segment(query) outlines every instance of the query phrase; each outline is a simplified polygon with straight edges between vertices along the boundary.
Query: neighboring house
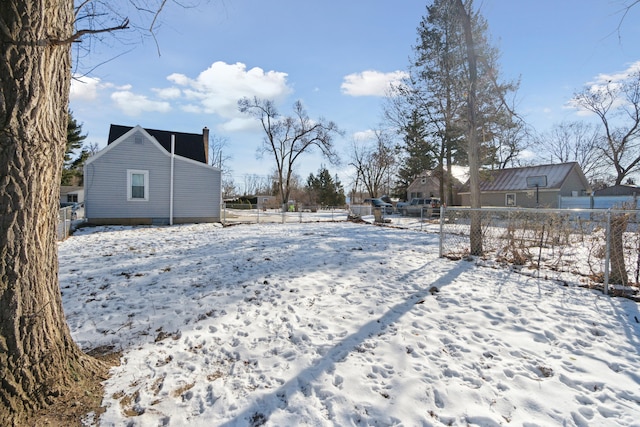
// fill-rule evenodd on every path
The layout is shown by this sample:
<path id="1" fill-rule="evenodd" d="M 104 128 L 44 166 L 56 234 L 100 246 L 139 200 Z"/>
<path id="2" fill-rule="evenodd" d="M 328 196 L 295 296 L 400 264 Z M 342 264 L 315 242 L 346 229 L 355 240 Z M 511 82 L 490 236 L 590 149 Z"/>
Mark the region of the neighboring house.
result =
<path id="1" fill-rule="evenodd" d="M 84 203 L 84 188 L 81 186 L 60 186 L 60 203 Z"/>
<path id="2" fill-rule="evenodd" d="M 425 171 L 416 178 L 407 188 L 407 202 L 414 198 L 440 197 L 440 181 L 434 174 L 435 171 Z M 454 199 L 451 204 L 457 204 L 459 198 L 457 196 L 459 190 L 462 186 L 462 183 L 453 175 L 453 194 Z M 446 190 L 446 182 L 445 184 L 445 192 Z"/>
<path id="3" fill-rule="evenodd" d="M 529 207 L 544 207 L 557 208 L 560 196 L 584 196 L 592 191 L 578 163 L 574 162 L 485 171 L 480 171 L 481 206 Z M 460 192 L 461 205 L 470 206 L 469 182 L 468 181 Z"/>
<path id="4" fill-rule="evenodd" d="M 281 208 L 277 199 L 275 196 L 265 195 L 258 195 L 257 197 L 256 195 L 257 203 L 257 207 L 260 209 L 264 209 Z"/>
<path id="5" fill-rule="evenodd" d="M 619 184 L 621 185 L 616 185 L 593 191 L 593 196 L 632 196 L 636 197 L 640 196 L 640 187 L 634 185 L 624 184 Z"/>
<path id="6" fill-rule="evenodd" d="M 220 222 L 221 188 L 221 170 L 208 164 L 208 129 L 204 128 L 202 134 L 185 133 L 145 129 L 139 126 L 134 127 L 111 125 L 107 147 L 87 160 L 84 167 L 85 216 L 91 224 L 161 224 L 211 222 Z M 175 142 L 172 155 L 172 138 Z"/>
<path id="7" fill-rule="evenodd" d="M 407 188 L 407 202 L 414 198 L 435 197 L 439 197 L 439 191 L 440 187 L 439 180 L 429 172 L 423 173 L 415 179 L 413 181 Z"/>

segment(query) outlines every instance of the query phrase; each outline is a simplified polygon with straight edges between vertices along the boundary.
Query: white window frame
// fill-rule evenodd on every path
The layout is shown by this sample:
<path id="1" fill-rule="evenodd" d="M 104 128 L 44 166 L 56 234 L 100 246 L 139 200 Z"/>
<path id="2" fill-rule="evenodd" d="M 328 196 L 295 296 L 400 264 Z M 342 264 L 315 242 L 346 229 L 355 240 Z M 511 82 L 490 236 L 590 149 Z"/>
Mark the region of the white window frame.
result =
<path id="1" fill-rule="evenodd" d="M 145 202 L 149 200 L 149 170 L 141 170 L 127 169 L 127 200 L 137 202 L 135 201 Z M 134 198 L 132 195 L 132 179 L 133 175 L 143 175 L 144 179 L 144 198 Z"/>
<path id="2" fill-rule="evenodd" d="M 505 206 L 511 207 L 512 206 L 516 206 L 516 193 L 506 193 L 505 196 Z M 511 203 L 510 201 L 511 199 Z"/>

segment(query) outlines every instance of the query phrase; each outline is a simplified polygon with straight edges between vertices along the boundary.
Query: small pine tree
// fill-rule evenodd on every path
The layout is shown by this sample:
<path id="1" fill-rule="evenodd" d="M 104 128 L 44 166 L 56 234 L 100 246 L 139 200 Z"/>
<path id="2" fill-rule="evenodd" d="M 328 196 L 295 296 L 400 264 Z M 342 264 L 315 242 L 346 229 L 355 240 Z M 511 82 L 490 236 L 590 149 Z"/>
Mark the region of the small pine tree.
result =
<path id="1" fill-rule="evenodd" d="M 76 121 L 71 110 L 68 111 L 67 132 L 66 148 L 65 150 L 64 161 L 61 178 L 61 185 L 82 185 L 83 178 L 82 170 L 85 160 L 91 155 L 91 151 L 87 148 L 83 148 L 83 143 L 88 135 L 82 133 L 82 125 Z M 83 149 L 80 154 L 74 158 L 75 150 Z"/>
<path id="2" fill-rule="evenodd" d="M 82 148 L 84 140 L 86 139 L 87 135 L 82 133 L 82 125 L 79 124 L 73 116 L 73 113 L 70 109 L 68 112 L 67 133 L 67 137 L 65 155 L 64 159 L 65 167 L 70 166 L 73 157 L 73 153 L 77 150 Z"/>

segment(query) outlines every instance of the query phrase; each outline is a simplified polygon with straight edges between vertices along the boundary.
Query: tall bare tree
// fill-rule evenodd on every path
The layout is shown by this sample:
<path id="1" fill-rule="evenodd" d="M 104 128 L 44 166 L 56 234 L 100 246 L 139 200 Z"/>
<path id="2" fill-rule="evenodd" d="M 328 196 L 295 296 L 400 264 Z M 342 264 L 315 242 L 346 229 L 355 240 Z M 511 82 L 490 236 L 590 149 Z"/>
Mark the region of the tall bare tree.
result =
<path id="1" fill-rule="evenodd" d="M 247 196 L 268 195 L 272 195 L 273 189 L 273 183 L 278 180 L 270 176 L 261 175 L 255 174 L 245 174 L 243 177 L 243 195 Z"/>
<path id="2" fill-rule="evenodd" d="M 626 177 L 640 170 L 640 71 L 635 71 L 621 81 L 609 81 L 602 84 L 588 86 L 574 95 L 573 103 L 578 107 L 594 113 L 599 119 L 603 127 L 604 140 L 600 147 L 600 152 L 614 169 L 616 173 L 615 184 L 621 184 Z"/>
<path id="3" fill-rule="evenodd" d="M 558 162 L 575 162 L 579 163 L 585 175 L 591 184 L 602 181 L 606 173 L 607 163 L 600 150 L 601 135 L 597 126 L 591 123 L 583 121 L 574 121 L 570 122 L 562 122 L 553 126 L 549 131 L 535 137 L 536 145 L 543 148 L 543 152 L 540 156 L 543 160 L 551 163 Z"/>
<path id="4" fill-rule="evenodd" d="M 2 53 L 0 60 L 0 386 L 0 425 L 33 425 L 38 423 L 27 420 L 38 411 L 62 399 L 82 400 L 94 381 L 106 374 L 105 366 L 83 353 L 72 340 L 64 315 L 59 287 L 56 236 L 60 178 L 64 158 L 71 70 L 71 44 L 91 34 L 100 34 L 129 27 L 128 19 L 115 17 L 115 23 L 102 27 L 92 27 L 93 18 L 113 16 L 116 8 L 113 2 L 81 1 L 75 10 L 72 0 L 1 0 L 0 5 L 0 42 Z M 145 1 L 144 10 L 161 10 L 169 0 Z M 93 14 L 100 5 L 112 14 L 100 15 Z M 154 21 L 158 14 L 151 13 Z"/>
<path id="5" fill-rule="evenodd" d="M 478 209 L 481 207 L 479 173 L 480 164 L 479 153 L 480 149 L 477 134 L 478 121 L 477 120 L 477 106 L 476 102 L 477 88 L 477 57 L 473 33 L 471 11 L 466 9 L 462 0 L 456 0 L 457 8 L 464 29 L 469 77 L 469 82 L 467 98 L 468 138 L 469 175 L 470 195 L 471 208 Z M 470 233 L 470 255 L 481 256 L 483 252 L 481 226 L 481 217 L 479 212 L 474 211 L 471 216 Z"/>
<path id="6" fill-rule="evenodd" d="M 296 101 L 293 106 L 293 116 L 280 116 L 272 100 L 262 100 L 255 97 L 253 99 L 243 98 L 238 103 L 240 111 L 251 115 L 260 121 L 265 134 L 261 148 L 262 153 L 267 153 L 275 159 L 279 193 L 283 207 L 288 202 L 291 190 L 292 177 L 294 173 L 294 167 L 301 156 L 306 153 L 310 153 L 314 148 L 318 148 L 329 162 L 333 164 L 339 163 L 339 159 L 333 147 L 333 137 L 342 133 L 335 123 L 324 119 L 314 120 L 310 119 L 301 101 Z"/>
<path id="7" fill-rule="evenodd" d="M 383 195 L 382 192 L 390 189 L 390 178 L 392 173 L 392 169 L 396 162 L 393 143 L 389 133 L 382 130 L 375 130 L 373 140 L 354 141 L 352 145 L 350 165 L 354 167 L 356 172 L 356 182 L 363 185 L 369 197 L 378 197 Z"/>

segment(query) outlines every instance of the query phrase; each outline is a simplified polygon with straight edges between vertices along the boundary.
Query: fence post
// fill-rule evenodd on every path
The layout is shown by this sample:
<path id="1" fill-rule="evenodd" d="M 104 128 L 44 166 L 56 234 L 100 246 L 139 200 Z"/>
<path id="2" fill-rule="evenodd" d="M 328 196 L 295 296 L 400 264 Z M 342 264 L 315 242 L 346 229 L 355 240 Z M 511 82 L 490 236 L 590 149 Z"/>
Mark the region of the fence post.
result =
<path id="1" fill-rule="evenodd" d="M 445 206 L 441 204 L 440 209 L 440 229 L 439 250 L 439 258 L 443 258 L 444 244 L 444 224 Z"/>
<path id="2" fill-rule="evenodd" d="M 608 208 L 606 218 L 606 227 L 605 231 L 606 235 L 605 238 L 606 242 L 605 253 L 604 279 L 603 288 L 605 296 L 608 294 L 608 290 L 610 269 L 610 257 L 611 235 L 611 209 Z"/>

